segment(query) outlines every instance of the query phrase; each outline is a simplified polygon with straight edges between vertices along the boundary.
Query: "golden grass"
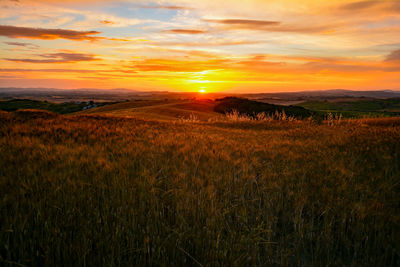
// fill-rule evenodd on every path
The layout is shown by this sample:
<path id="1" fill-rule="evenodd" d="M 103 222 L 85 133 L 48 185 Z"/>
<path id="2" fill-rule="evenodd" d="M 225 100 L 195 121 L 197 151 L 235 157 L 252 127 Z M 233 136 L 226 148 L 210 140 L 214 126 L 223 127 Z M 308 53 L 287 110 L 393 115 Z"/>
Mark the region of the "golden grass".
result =
<path id="1" fill-rule="evenodd" d="M 146 265 L 173 266 L 191 265 L 218 266 L 268 265 L 315 266 L 380 266 L 399 265 L 400 236 L 400 184 L 400 119 L 343 120 L 334 124 L 317 124 L 310 121 L 224 121 L 189 123 L 176 123 L 94 115 L 59 116 L 44 112 L 32 112 L 0 113 L 0 183 L 1 241 L 0 254 L 2 265 L 50 266 L 71 265 L 141 266 Z"/>

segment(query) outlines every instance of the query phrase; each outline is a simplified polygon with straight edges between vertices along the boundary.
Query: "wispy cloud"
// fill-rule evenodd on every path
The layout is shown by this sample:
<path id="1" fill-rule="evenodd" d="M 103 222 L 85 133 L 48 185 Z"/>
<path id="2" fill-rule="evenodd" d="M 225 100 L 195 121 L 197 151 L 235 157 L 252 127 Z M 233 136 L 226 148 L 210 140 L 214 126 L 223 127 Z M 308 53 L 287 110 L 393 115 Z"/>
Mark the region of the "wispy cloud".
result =
<path id="1" fill-rule="evenodd" d="M 190 10 L 193 8 L 183 6 L 173 5 L 141 5 L 137 7 L 141 8 L 156 9 L 176 10 Z"/>
<path id="2" fill-rule="evenodd" d="M 141 61 L 132 61 L 128 67 L 132 69 L 132 70 L 145 72 L 150 71 L 176 72 L 199 72 L 207 70 L 215 69 L 219 69 L 228 60 L 220 59 L 198 60 L 167 59 L 148 59 Z"/>
<path id="3" fill-rule="evenodd" d="M 17 62 L 34 63 L 70 63 L 84 61 L 89 61 L 100 60 L 94 56 L 96 55 L 90 54 L 66 52 L 62 52 L 64 53 L 56 53 L 39 55 L 40 57 L 45 59 L 19 59 L 5 58 L 5 60 Z"/>
<path id="4" fill-rule="evenodd" d="M 400 61 L 400 49 L 393 51 L 386 57 L 385 61 Z"/>
<path id="5" fill-rule="evenodd" d="M 5 73 L 13 72 L 15 73 L 26 72 L 30 72 L 49 73 L 47 72 L 54 73 L 97 73 L 99 70 L 78 69 L 53 69 L 55 68 L 48 69 L 44 69 L 42 68 L 38 69 L 28 68 L 30 69 L 11 68 L 6 68 L 4 69 L 0 69 L 0 72 Z"/>
<path id="6" fill-rule="evenodd" d="M 205 42 L 154 42 L 153 44 L 160 46 L 168 46 L 187 47 L 213 47 L 232 46 L 249 45 L 260 44 L 260 42 L 258 41 L 244 40 L 225 40 L 221 39 L 223 40 L 208 40 Z"/>
<path id="7" fill-rule="evenodd" d="M 277 67 L 283 67 L 287 65 L 285 62 L 280 62 L 268 61 L 266 57 L 263 55 L 257 55 L 250 58 L 243 60 L 237 62 L 237 65 L 244 68 L 256 70 L 260 70 L 269 69 Z"/>
<path id="8" fill-rule="evenodd" d="M 102 24 L 111 25 L 115 24 L 115 22 L 108 20 L 100 20 L 99 22 Z"/>
<path id="9" fill-rule="evenodd" d="M 21 27 L 5 25 L 0 25 L 0 36 L 4 36 L 12 38 L 21 38 L 36 39 L 51 40 L 58 39 L 81 40 L 88 40 L 93 41 L 101 39 L 103 37 L 92 36 L 102 33 L 97 31 L 80 31 L 61 29 L 49 29 L 37 28 Z"/>
<path id="10" fill-rule="evenodd" d="M 203 34 L 208 32 L 205 30 L 189 29 L 169 29 L 171 30 L 166 30 L 162 31 L 165 33 L 180 34 Z"/>
<path id="11" fill-rule="evenodd" d="M 380 13 L 387 14 L 396 13 L 400 13 L 400 2 L 397 0 L 368 0 L 366 1 L 360 1 L 344 4 L 339 6 L 339 10 L 342 11 L 350 13 L 353 12 L 361 12 L 374 11 L 374 13 Z"/>
<path id="12" fill-rule="evenodd" d="M 245 26 L 243 25 L 257 27 L 273 26 L 280 25 L 281 23 L 277 21 L 258 20 L 240 19 L 229 19 L 213 20 L 209 19 L 204 21 L 218 23 L 220 24 L 233 25 Z"/>
<path id="13" fill-rule="evenodd" d="M 361 1 L 357 2 L 354 2 L 342 5 L 340 8 L 343 10 L 350 11 L 354 11 L 366 9 L 380 4 L 383 1 Z"/>
<path id="14" fill-rule="evenodd" d="M 37 48 L 40 46 L 33 44 L 29 43 L 15 42 L 4 42 L 5 44 L 13 46 L 25 47 L 30 48 Z"/>
<path id="15" fill-rule="evenodd" d="M 70 82 L 70 87 L 75 85 L 93 86 L 106 84 L 117 87 L 130 85 L 177 90 L 186 90 L 190 80 L 205 80 L 224 83 L 231 82 L 227 87 L 242 84 L 242 90 L 270 88 L 269 81 L 276 81 L 282 89 L 342 87 L 355 88 L 398 88 L 398 75 L 400 71 L 400 37 L 397 33 L 400 28 L 400 0 L 335 0 L 327 1 L 305 0 L 202 0 L 195 3 L 191 0 L 126 0 L 112 1 L 102 0 L 71 0 L 65 1 L 43 0 L 21 0 L 17 3 L 6 0 L 7 11 L 0 14 L 0 36 L 4 51 L 0 57 L 1 66 L 0 73 L 10 77 L 16 74 L 22 77 L 20 81 L 8 82 L 15 85 L 40 83 L 39 79 L 54 80 L 55 85 L 62 84 L 57 79 Z"/>
<path id="16" fill-rule="evenodd" d="M 98 31 L 80 31 L 64 29 L 49 29 L 39 28 L 21 27 L 5 25 L 0 25 L 0 36 L 5 36 L 11 38 L 19 38 L 34 39 L 49 40 L 64 39 L 76 41 L 94 41 L 105 40 L 126 42 L 131 40 L 124 38 L 112 38 L 101 36 L 92 36 L 102 33 Z"/>
<path id="17" fill-rule="evenodd" d="M 316 33 L 327 32 L 334 29 L 335 27 L 331 25 L 304 25 L 306 26 L 298 25 L 292 25 L 284 24 L 278 21 L 259 20 L 241 19 L 208 19 L 203 21 L 224 25 L 224 30 L 233 30 L 237 29 L 252 30 L 274 32 L 283 32 L 306 33 Z"/>

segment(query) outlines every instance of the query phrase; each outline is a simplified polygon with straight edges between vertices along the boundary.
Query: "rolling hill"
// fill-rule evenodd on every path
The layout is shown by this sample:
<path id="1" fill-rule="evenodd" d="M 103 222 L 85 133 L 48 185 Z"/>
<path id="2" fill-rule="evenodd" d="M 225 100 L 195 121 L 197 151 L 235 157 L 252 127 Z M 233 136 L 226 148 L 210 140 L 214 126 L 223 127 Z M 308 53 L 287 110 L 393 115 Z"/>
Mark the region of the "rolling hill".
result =
<path id="1" fill-rule="evenodd" d="M 81 112 L 83 114 L 103 114 L 123 116 L 134 116 L 139 118 L 168 120 L 181 118 L 185 119 L 190 118 L 194 118 L 201 121 L 206 121 L 213 118 L 217 118 L 233 111 L 250 116 L 260 113 L 273 114 L 276 112 L 285 112 L 286 115 L 298 118 L 302 118 L 311 117 L 314 113 L 302 107 L 294 106 L 286 106 L 269 104 L 236 97 L 226 97 L 221 99 L 211 100 L 205 99 L 183 100 L 152 100 L 130 101 L 115 104 L 97 108 Z"/>
<path id="2" fill-rule="evenodd" d="M 147 119 L 168 120 L 195 118 L 202 121 L 207 121 L 208 119 L 221 116 L 222 115 L 217 113 L 213 110 L 215 103 L 211 100 L 141 100 L 137 101 L 128 101 L 80 112 L 80 114 L 103 114 L 119 116 L 133 116 L 137 118 Z"/>

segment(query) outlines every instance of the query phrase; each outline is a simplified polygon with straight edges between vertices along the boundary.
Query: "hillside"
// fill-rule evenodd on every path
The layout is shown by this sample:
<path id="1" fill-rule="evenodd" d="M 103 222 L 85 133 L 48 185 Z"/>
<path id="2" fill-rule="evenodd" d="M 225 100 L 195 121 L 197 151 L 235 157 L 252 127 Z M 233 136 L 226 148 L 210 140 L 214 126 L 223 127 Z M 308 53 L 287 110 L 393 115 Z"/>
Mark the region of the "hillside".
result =
<path id="1" fill-rule="evenodd" d="M 147 120 L 97 114 L 58 115 L 40 111 L 17 111 L 12 113 L 0 112 L 0 211 L 1 261 L 7 264 L 15 262 L 19 265 L 110 265 L 239 266 L 273 265 L 294 266 L 396 266 L 400 265 L 399 240 L 400 156 L 400 118 L 351 120 L 317 124 L 311 121 L 225 121 L 193 123 L 182 121 Z M 168 103 L 166 109 L 187 108 L 185 103 Z M 192 111 L 204 112 L 203 107 L 193 105 Z"/>
<path id="2" fill-rule="evenodd" d="M 213 100 L 209 99 L 198 99 L 194 98 L 190 99 L 168 98 L 140 99 L 127 100 L 118 102 L 96 102 L 90 101 L 82 102 L 78 101 L 59 103 L 25 99 L 16 99 L 0 101 L 0 110 L 13 111 L 20 109 L 32 109 L 45 110 L 61 114 L 79 113 L 80 114 L 105 114 L 115 116 L 133 116 L 137 118 L 148 119 L 165 120 L 169 121 L 178 119 L 191 120 L 206 121 L 218 119 L 222 117 L 227 113 L 234 111 L 244 115 L 254 117 L 259 113 L 263 113 L 268 116 L 277 113 L 281 114 L 284 112 L 286 116 L 301 119 L 312 117 L 315 119 L 320 120 L 327 117 L 328 113 L 338 114 L 342 114 L 344 118 L 371 117 L 382 117 L 380 116 L 393 117 L 400 116 L 400 102 L 399 98 L 380 99 L 368 98 L 333 98 L 328 100 L 320 101 L 319 100 L 302 102 L 292 100 L 286 103 L 294 103 L 296 105 L 283 105 L 285 103 L 277 99 L 277 103 L 284 103 L 279 105 L 263 102 L 268 100 L 263 100 L 257 101 L 244 98 L 232 97 L 225 97 Z"/>
<path id="3" fill-rule="evenodd" d="M 146 119 L 166 120 L 168 121 L 173 120 L 194 118 L 198 120 L 205 121 L 211 118 L 220 117 L 221 115 L 212 111 L 215 104 L 213 100 L 170 100 L 166 99 L 164 100 L 140 100 L 123 102 L 112 105 L 102 107 L 81 112 L 81 114 L 104 114 L 116 116 L 133 116 L 137 118 Z"/>
<path id="4" fill-rule="evenodd" d="M 224 98 L 216 100 L 216 104 L 214 108 L 214 111 L 224 114 L 234 111 L 237 111 L 242 114 L 246 114 L 251 116 L 260 113 L 266 113 L 268 116 L 277 112 L 280 113 L 284 112 L 286 115 L 297 118 L 306 118 L 316 114 L 302 107 L 294 106 L 286 106 L 270 104 L 247 99 L 243 98 L 231 97 L 226 97 Z"/>
<path id="5" fill-rule="evenodd" d="M 82 114 L 105 114 L 121 116 L 134 116 L 138 118 L 147 119 L 175 120 L 181 118 L 195 118 L 201 121 L 206 121 L 211 119 L 224 117 L 225 114 L 234 111 L 247 115 L 252 116 L 259 113 L 271 114 L 284 112 L 288 115 L 300 119 L 309 117 L 316 114 L 302 107 L 275 105 L 250 100 L 242 98 L 232 97 L 226 97 L 221 99 L 211 100 L 204 99 L 182 100 L 148 100 L 130 101 L 119 103 L 82 112 Z"/>

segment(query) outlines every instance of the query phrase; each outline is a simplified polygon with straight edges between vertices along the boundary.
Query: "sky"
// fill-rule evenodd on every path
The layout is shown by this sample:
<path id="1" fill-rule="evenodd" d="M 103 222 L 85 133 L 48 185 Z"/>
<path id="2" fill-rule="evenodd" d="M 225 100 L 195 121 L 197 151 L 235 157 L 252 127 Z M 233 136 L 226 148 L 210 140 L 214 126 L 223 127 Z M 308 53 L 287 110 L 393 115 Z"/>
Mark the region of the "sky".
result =
<path id="1" fill-rule="evenodd" d="M 368 0 L 364 1 L 336 0 L 325 1 L 315 0 L 186 0 L 153 1 L 129 0 L 116 1 L 74 0 L 1 0 L 0 7 L 0 87 L 95 88 L 122 88 L 157 91 L 191 91 L 252 93 L 336 89 L 367 90 L 400 90 L 400 0 Z"/>

